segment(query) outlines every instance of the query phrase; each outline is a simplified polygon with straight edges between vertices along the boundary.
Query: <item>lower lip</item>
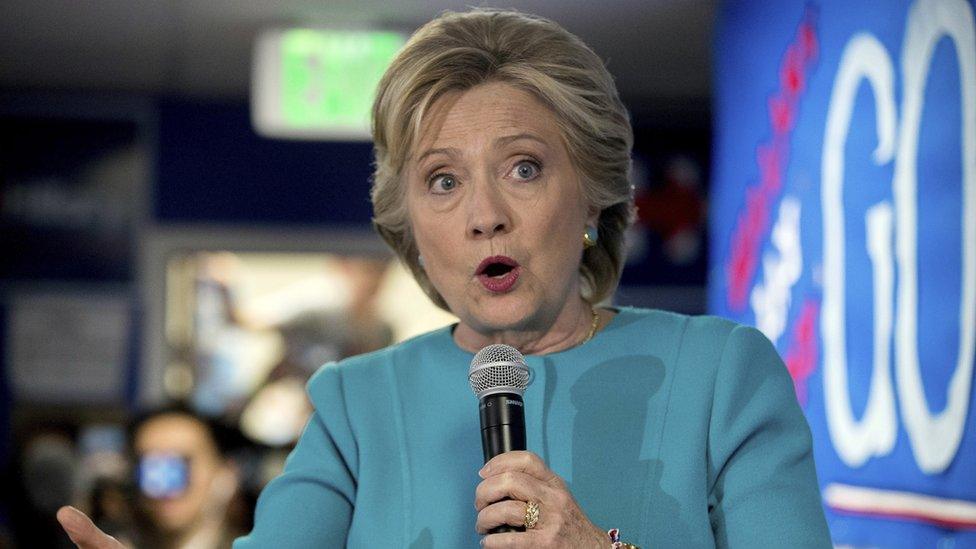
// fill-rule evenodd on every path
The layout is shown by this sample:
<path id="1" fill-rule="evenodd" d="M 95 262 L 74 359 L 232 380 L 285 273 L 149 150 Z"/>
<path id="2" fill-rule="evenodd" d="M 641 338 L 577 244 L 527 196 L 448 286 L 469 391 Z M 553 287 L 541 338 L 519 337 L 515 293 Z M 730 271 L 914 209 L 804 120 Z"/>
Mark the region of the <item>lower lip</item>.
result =
<path id="1" fill-rule="evenodd" d="M 476 276 L 478 279 L 487 290 L 494 293 L 504 293 L 510 291 L 516 283 L 520 275 L 521 267 L 517 266 L 503 276 L 497 277 L 490 277 L 484 274 Z"/>

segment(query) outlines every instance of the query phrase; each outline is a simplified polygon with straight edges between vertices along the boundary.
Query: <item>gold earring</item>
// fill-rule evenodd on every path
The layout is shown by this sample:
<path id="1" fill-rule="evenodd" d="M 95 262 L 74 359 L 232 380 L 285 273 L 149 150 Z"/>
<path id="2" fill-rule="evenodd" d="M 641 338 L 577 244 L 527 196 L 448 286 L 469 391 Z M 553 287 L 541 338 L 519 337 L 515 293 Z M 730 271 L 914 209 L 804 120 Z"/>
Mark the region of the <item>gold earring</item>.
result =
<path id="1" fill-rule="evenodd" d="M 587 227 L 583 234 L 583 245 L 584 249 L 590 248 L 596 245 L 597 241 L 597 229 L 594 227 Z"/>

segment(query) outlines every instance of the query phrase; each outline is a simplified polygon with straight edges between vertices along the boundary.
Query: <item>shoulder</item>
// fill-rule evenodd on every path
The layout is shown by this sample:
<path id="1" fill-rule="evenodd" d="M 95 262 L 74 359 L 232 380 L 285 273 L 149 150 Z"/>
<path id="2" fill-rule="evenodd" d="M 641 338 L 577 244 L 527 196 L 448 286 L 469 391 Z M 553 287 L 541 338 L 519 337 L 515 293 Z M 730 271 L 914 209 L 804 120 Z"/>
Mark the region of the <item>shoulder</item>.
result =
<path id="1" fill-rule="evenodd" d="M 722 334 L 726 334 L 736 327 L 743 325 L 730 320 L 719 317 L 707 315 L 688 315 L 664 310 L 634 307 L 617 307 L 617 312 L 621 321 L 625 324 L 635 324 L 643 326 L 651 326 L 660 327 L 664 326 L 677 327 L 684 329 L 689 328 L 699 331 L 709 331 Z"/>
<path id="2" fill-rule="evenodd" d="M 613 337 L 607 338 L 607 345 L 616 351 L 627 349 L 633 352 L 658 356 L 674 376 L 679 387 L 685 385 L 693 388 L 700 397 L 730 390 L 743 382 L 762 383 L 769 378 L 777 379 L 779 384 L 789 380 L 788 372 L 772 343 L 757 329 L 723 318 L 705 315 L 695 316 L 650 309 L 620 308 Z M 727 378 L 734 378 L 737 382 L 729 385 Z"/>
<path id="3" fill-rule="evenodd" d="M 721 353 L 735 331 L 752 331 L 762 336 L 754 329 L 720 317 L 705 315 L 689 315 L 654 309 L 624 307 L 618 309 L 618 315 L 614 322 L 624 338 L 645 343 L 661 340 L 674 347 L 677 352 L 689 346 L 701 351 L 709 350 Z"/>

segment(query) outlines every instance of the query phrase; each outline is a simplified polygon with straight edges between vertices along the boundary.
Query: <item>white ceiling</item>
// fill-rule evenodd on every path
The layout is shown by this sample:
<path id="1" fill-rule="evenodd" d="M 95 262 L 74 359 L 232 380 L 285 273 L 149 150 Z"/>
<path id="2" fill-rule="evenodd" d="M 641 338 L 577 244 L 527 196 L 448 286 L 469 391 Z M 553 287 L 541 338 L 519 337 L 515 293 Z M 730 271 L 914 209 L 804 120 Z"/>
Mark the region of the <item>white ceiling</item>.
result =
<path id="1" fill-rule="evenodd" d="M 270 26 L 307 25 L 337 28 L 377 27 L 408 32 L 445 9 L 463 9 L 468 3 L 445 0 L 420 1 L 333 0 L 0 0 L 0 87 L 15 90 L 85 90 L 139 92 L 210 97 L 245 97 L 248 91 L 252 40 L 261 29 Z M 576 0 L 510 0 L 497 4 L 477 4 L 510 7 L 552 18 L 590 44 L 608 63 L 624 97 L 639 100 L 702 99 L 710 96 L 711 42 L 716 0 L 607 0 L 603 2 Z"/>

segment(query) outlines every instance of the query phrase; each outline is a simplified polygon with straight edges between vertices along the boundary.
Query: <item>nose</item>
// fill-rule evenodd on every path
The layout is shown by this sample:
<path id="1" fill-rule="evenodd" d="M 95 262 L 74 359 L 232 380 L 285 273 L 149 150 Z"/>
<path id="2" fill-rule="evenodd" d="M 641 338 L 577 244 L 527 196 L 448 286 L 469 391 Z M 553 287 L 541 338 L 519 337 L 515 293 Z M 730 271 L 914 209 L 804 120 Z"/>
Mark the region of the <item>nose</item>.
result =
<path id="1" fill-rule="evenodd" d="M 480 178 L 480 180 L 472 182 L 467 202 L 468 220 L 467 234 L 473 239 L 490 238 L 505 233 L 511 230 L 512 220 L 508 205 L 497 184 L 490 178 Z"/>

